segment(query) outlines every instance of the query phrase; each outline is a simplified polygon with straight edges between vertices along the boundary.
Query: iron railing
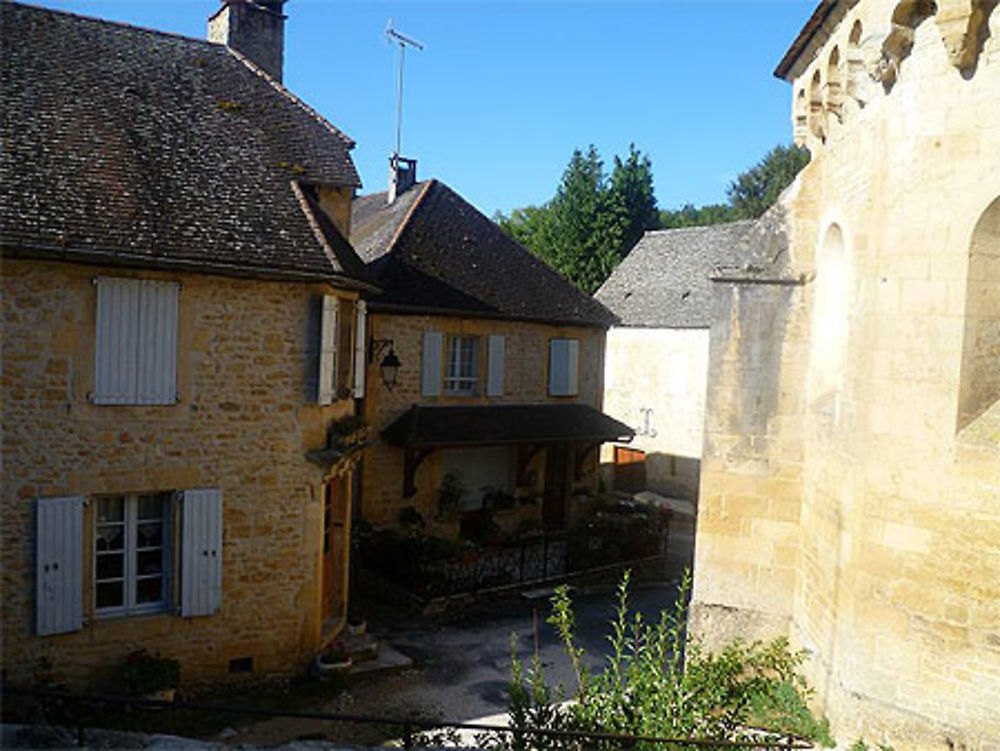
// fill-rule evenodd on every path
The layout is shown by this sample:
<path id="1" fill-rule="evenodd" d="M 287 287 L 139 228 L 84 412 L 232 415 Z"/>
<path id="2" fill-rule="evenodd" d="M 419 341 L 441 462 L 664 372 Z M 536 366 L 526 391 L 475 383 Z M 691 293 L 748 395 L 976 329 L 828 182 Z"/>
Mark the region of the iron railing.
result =
<path id="1" fill-rule="evenodd" d="M 54 702 L 68 702 L 87 706 L 120 705 L 138 709 L 194 710 L 201 712 L 275 718 L 291 718 L 382 727 L 398 737 L 405 749 L 429 748 L 421 743 L 421 734 L 438 731 L 469 731 L 493 735 L 508 735 L 517 743 L 529 744 L 545 739 L 551 742 L 560 740 L 577 749 L 604 748 L 634 749 L 641 744 L 654 746 L 663 751 L 701 751 L 705 749 L 729 749 L 747 751 L 785 751 L 814 748 L 808 740 L 793 734 L 759 730 L 760 737 L 752 740 L 718 740 L 701 738 L 669 737 L 520 727 L 516 728 L 477 722 L 460 722 L 414 718 L 394 718 L 300 710 L 284 710 L 210 704 L 187 701 L 171 701 L 106 694 L 73 694 L 67 692 L 5 687 L 1 690 L 3 698 L 15 696 Z M 78 723 L 74 728 L 80 746 L 86 745 L 84 727 Z M 464 744 L 462 748 L 477 748 Z"/>

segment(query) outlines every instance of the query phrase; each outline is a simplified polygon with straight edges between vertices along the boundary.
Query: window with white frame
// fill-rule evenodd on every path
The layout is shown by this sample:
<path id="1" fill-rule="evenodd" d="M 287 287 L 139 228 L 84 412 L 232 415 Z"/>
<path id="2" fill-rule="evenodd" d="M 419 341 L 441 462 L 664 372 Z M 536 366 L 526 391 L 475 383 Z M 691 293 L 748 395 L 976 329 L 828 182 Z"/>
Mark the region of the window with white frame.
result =
<path id="1" fill-rule="evenodd" d="M 101 497 L 96 500 L 94 543 L 94 607 L 97 615 L 131 615 L 165 610 L 168 604 L 169 538 L 169 524 L 172 493 L 155 493 Z"/>
<path id="2" fill-rule="evenodd" d="M 97 277 L 95 283 L 97 289 L 95 339 L 94 386 L 90 396 L 92 403 L 107 405 L 157 405 L 174 404 L 177 400 L 176 366 L 178 335 L 178 301 L 180 285 L 175 282 L 131 278 Z"/>
<path id="3" fill-rule="evenodd" d="M 448 336 L 447 343 L 444 388 L 445 393 L 456 395 L 473 395 L 477 393 L 478 381 L 479 338 L 474 336 L 456 336 Z"/>
<path id="4" fill-rule="evenodd" d="M 182 491 L 103 495 L 88 499 L 80 495 L 37 499 L 35 551 L 36 575 L 36 634 L 45 635 L 72 632 L 84 628 L 84 614 L 89 608 L 98 619 L 172 611 L 183 617 L 209 616 L 218 611 L 222 603 L 222 491 L 217 488 L 196 488 Z M 93 572 L 86 593 L 84 569 Z"/>

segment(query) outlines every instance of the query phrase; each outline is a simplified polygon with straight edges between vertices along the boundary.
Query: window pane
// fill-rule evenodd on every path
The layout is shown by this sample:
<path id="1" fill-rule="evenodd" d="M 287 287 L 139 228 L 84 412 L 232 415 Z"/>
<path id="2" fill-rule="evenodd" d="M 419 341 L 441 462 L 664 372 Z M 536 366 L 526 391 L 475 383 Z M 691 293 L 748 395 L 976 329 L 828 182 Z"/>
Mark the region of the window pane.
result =
<path id="1" fill-rule="evenodd" d="M 137 554 L 137 573 L 140 575 L 157 574 L 162 573 L 162 550 L 143 551 Z"/>
<path id="2" fill-rule="evenodd" d="M 98 580 L 120 578 L 124 575 L 124 555 L 120 553 L 115 554 L 102 554 L 97 556 L 97 571 L 96 575 Z"/>
<path id="3" fill-rule="evenodd" d="M 101 582 L 97 584 L 96 593 L 96 608 L 118 607 L 124 605 L 123 586 L 123 582 Z"/>
<path id="4" fill-rule="evenodd" d="M 136 598 L 137 604 L 150 603 L 158 602 L 162 600 L 162 577 L 138 579 L 136 590 Z"/>
<path id="5" fill-rule="evenodd" d="M 98 513 L 97 518 L 99 522 L 112 522 L 116 521 L 121 522 L 124 518 L 124 498 L 120 497 L 104 498 L 100 499 L 98 505 Z"/>
<path id="6" fill-rule="evenodd" d="M 157 519 L 162 519 L 163 513 L 163 497 L 161 493 L 154 495 L 145 495 L 139 496 L 138 503 L 138 519 L 142 520 Z"/>
<path id="7" fill-rule="evenodd" d="M 146 522 L 138 525 L 137 544 L 139 548 L 157 547 L 161 546 L 163 537 L 162 532 L 163 526 L 161 522 Z"/>
<path id="8" fill-rule="evenodd" d="M 124 549 L 124 527 L 121 525 L 108 525 L 106 526 L 99 526 L 96 531 L 95 540 L 97 551 L 120 550 Z"/>

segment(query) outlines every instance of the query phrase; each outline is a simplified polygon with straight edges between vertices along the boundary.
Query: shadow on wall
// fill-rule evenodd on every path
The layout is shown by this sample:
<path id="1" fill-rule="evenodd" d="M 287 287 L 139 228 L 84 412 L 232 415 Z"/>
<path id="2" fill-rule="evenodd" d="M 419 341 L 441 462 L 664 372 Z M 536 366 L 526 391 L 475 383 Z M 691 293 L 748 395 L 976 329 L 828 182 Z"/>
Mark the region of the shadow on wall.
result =
<path id="1" fill-rule="evenodd" d="M 605 489 L 610 492 L 634 493 L 647 490 L 663 496 L 696 502 L 698 497 L 701 462 L 699 458 L 655 452 L 646 453 L 629 449 L 616 452 L 616 461 L 601 464 L 601 474 Z"/>

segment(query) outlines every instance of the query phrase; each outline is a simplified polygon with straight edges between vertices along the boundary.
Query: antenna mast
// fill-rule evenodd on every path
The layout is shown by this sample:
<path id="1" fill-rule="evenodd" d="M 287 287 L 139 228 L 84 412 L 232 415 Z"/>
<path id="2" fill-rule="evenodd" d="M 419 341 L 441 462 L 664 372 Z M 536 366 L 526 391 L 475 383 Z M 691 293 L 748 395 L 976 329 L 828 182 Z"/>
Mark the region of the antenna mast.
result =
<path id="1" fill-rule="evenodd" d="M 410 46 L 420 50 L 424 48 L 423 44 L 397 31 L 392 25 L 392 19 L 390 19 L 385 30 L 386 38 L 389 43 L 397 42 L 399 46 L 399 66 L 397 90 L 398 94 L 397 105 L 397 117 L 396 140 L 394 156 L 398 156 L 401 150 L 402 107 L 403 97 L 403 78 L 405 51 L 406 47 Z"/>

